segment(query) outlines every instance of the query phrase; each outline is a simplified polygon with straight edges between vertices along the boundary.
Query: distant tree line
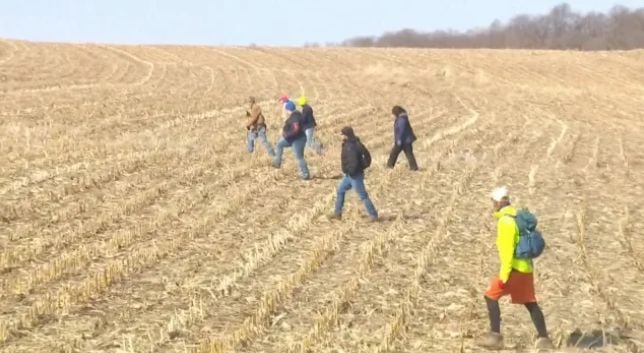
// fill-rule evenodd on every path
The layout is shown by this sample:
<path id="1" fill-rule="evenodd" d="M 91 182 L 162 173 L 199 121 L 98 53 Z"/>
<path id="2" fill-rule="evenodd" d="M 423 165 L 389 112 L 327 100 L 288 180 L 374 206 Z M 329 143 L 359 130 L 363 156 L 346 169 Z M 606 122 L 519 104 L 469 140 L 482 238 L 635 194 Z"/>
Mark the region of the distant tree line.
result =
<path id="1" fill-rule="evenodd" d="M 351 47 L 411 47 L 434 48 L 489 48 L 548 49 L 599 50 L 623 50 L 644 48 L 644 8 L 631 10 L 622 6 L 613 7 L 607 14 L 592 12 L 584 15 L 572 11 L 568 4 L 562 4 L 553 8 L 548 14 L 538 16 L 520 15 L 513 18 L 506 25 L 496 20 L 487 29 L 471 30 L 466 32 L 440 31 L 424 33 L 409 29 L 384 34 L 378 37 L 357 37 L 344 41 L 341 45 Z"/>

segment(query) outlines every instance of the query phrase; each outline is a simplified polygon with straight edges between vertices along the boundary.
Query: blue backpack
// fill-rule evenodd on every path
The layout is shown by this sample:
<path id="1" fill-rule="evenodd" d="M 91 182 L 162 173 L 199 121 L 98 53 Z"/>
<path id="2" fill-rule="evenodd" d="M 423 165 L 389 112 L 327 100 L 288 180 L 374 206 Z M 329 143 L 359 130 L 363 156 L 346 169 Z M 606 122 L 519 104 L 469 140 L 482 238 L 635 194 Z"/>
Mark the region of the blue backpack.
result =
<path id="1" fill-rule="evenodd" d="M 538 222 L 536 216 L 527 209 L 520 209 L 517 213 L 515 220 L 520 233 L 519 240 L 516 246 L 515 253 L 515 258 L 530 259 L 536 258 L 541 255 L 545 247 L 545 242 L 542 235 L 538 229 L 537 231 L 537 224 Z"/>

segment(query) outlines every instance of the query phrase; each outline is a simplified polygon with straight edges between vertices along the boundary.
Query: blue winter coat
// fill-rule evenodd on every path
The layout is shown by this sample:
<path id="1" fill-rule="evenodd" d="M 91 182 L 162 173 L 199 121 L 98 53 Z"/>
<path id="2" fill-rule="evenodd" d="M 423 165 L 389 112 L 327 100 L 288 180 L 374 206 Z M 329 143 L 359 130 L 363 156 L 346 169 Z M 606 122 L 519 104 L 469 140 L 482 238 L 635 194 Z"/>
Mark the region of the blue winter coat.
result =
<path id="1" fill-rule="evenodd" d="M 416 137 L 410 124 L 409 119 L 406 113 L 403 113 L 397 116 L 394 123 L 394 136 L 396 145 L 401 146 L 406 144 L 410 144 L 416 141 Z"/>

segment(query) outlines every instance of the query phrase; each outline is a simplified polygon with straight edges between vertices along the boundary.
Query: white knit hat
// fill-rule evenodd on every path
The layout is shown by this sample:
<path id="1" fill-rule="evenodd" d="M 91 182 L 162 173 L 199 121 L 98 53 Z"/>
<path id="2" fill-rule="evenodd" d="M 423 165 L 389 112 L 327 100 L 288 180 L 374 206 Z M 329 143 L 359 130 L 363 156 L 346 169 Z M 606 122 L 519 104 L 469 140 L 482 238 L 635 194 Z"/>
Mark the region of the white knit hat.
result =
<path id="1" fill-rule="evenodd" d="M 491 197 L 494 201 L 499 202 L 504 198 L 508 197 L 509 196 L 507 187 L 506 186 L 502 186 L 494 189 L 491 194 Z"/>

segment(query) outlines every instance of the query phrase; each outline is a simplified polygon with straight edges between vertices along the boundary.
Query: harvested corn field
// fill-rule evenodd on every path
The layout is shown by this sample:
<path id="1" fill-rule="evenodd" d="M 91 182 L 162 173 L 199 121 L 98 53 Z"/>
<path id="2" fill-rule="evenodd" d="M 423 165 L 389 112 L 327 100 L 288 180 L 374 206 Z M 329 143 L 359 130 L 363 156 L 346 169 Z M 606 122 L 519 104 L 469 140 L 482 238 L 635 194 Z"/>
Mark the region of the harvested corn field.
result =
<path id="1" fill-rule="evenodd" d="M 0 352 L 478 352 L 473 338 L 488 329 L 483 293 L 498 266 L 489 193 L 494 186 L 507 183 L 516 203 L 536 211 L 549 248 L 536 262 L 536 290 L 554 341 L 566 350 L 570 332 L 602 330 L 620 337 L 603 351 L 630 352 L 644 349 L 644 148 L 644 51 L 597 53 L 526 51 L 367 49 L 288 49 L 40 44 L 0 40 Z M 258 98 L 268 122 L 270 141 L 276 141 L 283 121 L 277 96 L 306 94 L 317 114 L 319 138 L 326 143 L 326 155 L 306 153 L 313 180 L 301 181 L 289 150 L 282 169 L 274 169 L 261 147 L 252 155 L 245 150 L 245 114 L 249 94 Z M 343 221 L 330 220 L 340 168 L 340 128 L 351 124 L 374 158 L 365 183 L 384 221 L 370 224 L 355 194 L 349 194 Z M 385 164 L 393 141 L 391 107 L 395 103 L 406 107 L 418 138 L 414 148 L 421 170 L 409 172 L 403 158 L 392 171 Z M 509 350 L 530 349 L 535 331 L 524 308 L 503 303 L 503 330 Z"/>

